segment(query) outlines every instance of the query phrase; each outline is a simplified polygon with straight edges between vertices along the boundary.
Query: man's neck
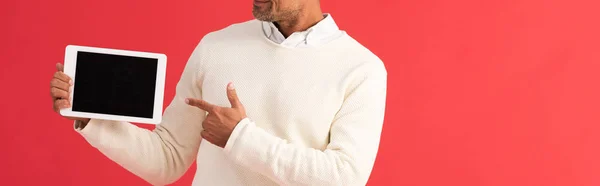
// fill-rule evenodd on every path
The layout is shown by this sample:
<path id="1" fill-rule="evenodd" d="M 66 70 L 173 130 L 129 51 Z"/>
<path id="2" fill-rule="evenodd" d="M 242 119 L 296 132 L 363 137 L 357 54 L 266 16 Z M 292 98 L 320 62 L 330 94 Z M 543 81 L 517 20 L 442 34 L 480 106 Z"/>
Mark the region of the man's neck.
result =
<path id="1" fill-rule="evenodd" d="M 300 13 L 298 17 L 296 19 L 292 20 L 288 20 L 278 21 L 274 23 L 286 39 L 288 37 L 295 32 L 299 32 L 304 31 L 318 23 L 320 21 L 324 19 L 323 13 L 322 12 L 320 8 L 315 8 L 314 11 L 308 12 L 304 12 Z"/>

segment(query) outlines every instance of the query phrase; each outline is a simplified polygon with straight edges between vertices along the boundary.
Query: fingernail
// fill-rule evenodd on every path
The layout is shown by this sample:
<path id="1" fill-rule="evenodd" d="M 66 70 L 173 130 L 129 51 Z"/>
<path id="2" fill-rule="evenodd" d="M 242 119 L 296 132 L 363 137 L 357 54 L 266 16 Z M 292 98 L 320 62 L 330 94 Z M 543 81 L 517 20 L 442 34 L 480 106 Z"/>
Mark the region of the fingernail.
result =
<path id="1" fill-rule="evenodd" d="M 72 85 L 73 85 L 73 81 L 71 80 L 69 80 L 69 84 Z"/>
<path id="2" fill-rule="evenodd" d="M 234 88 L 234 87 L 233 83 L 229 83 L 228 88 L 229 90 L 233 90 Z"/>
<path id="3" fill-rule="evenodd" d="M 186 104 L 190 104 L 188 103 L 190 102 L 188 98 L 186 98 L 185 101 Z"/>

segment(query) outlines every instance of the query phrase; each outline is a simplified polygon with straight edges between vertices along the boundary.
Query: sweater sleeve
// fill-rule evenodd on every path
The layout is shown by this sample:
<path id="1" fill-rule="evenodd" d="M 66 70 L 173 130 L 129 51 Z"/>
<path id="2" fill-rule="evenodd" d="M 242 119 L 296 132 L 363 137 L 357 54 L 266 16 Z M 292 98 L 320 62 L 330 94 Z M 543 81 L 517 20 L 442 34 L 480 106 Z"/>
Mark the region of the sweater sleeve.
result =
<path id="1" fill-rule="evenodd" d="M 285 140 L 271 134 L 260 128 L 250 119 L 243 119 L 234 130 L 224 149 L 225 154 L 233 161 L 268 177 L 282 185 L 366 185 L 372 169 L 378 149 L 385 111 L 387 75 L 384 65 L 380 64 L 372 66 L 364 71 L 363 75 L 357 77 L 352 90 L 347 94 L 339 111 L 335 116 L 330 129 L 330 142 L 325 150 L 303 147 L 289 143 Z"/>
<path id="2" fill-rule="evenodd" d="M 171 183 L 180 178 L 192 164 L 196 157 L 201 139 L 201 124 L 207 113 L 196 108 L 188 106 L 184 101 L 187 97 L 201 98 L 201 88 L 202 76 L 199 67 L 201 42 L 194 50 L 185 67 L 176 88 L 176 96 L 165 110 L 161 123 L 152 131 L 141 128 L 127 122 L 92 119 L 83 129 L 79 128 L 79 124 L 75 122 L 75 130 L 81 134 L 90 144 L 106 156 L 129 171 L 154 185 L 163 185 Z"/>

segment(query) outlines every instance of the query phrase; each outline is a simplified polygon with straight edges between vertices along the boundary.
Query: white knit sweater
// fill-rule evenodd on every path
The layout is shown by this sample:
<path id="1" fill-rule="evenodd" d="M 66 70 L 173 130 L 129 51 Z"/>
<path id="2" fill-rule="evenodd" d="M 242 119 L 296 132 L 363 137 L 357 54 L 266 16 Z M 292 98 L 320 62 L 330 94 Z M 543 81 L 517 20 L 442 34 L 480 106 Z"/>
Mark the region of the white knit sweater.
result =
<path id="1" fill-rule="evenodd" d="M 321 46 L 305 48 L 289 48 L 275 43 L 265 37 L 259 21 L 254 20 L 232 25 L 224 29 L 207 34 L 196 47 L 189 60 L 177 85 L 175 98 L 165 110 L 162 123 L 152 131 L 146 130 L 125 122 L 92 119 L 82 130 L 76 126 L 76 130 L 93 146 L 109 158 L 154 185 L 164 185 L 175 181 L 185 173 L 193 162 L 197 159 L 197 169 L 193 185 L 223 186 L 234 185 L 364 185 L 369 178 L 378 149 L 385 108 L 387 72 L 381 60 L 347 34 Z M 221 148 L 201 139 L 202 123 L 206 113 L 195 107 L 188 106 L 183 100 L 188 97 L 199 98 L 220 106 L 230 106 L 226 94 L 227 82 L 234 82 L 239 97 L 249 116 L 238 124 L 225 147 Z"/>

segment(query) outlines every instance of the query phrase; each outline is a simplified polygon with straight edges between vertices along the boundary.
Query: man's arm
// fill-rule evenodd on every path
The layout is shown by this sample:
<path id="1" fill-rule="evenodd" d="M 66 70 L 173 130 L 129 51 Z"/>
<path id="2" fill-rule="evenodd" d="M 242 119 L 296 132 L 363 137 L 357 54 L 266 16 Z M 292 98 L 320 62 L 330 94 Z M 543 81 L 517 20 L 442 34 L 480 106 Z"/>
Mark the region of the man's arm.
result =
<path id="1" fill-rule="evenodd" d="M 325 150 L 301 147 L 290 143 L 269 133 L 258 127 L 249 119 L 242 120 L 235 128 L 224 149 L 225 153 L 235 162 L 258 172 L 283 185 L 365 185 L 369 177 L 377 154 L 385 110 L 387 73 L 383 64 L 378 63 L 367 68 L 362 75 L 358 75 L 357 79 L 345 99 L 341 108 L 335 117 L 330 130 L 330 142 Z"/>
<path id="2" fill-rule="evenodd" d="M 200 62 L 201 42 L 194 51 L 188 61 L 176 87 L 176 94 L 173 100 L 165 110 L 162 122 L 152 131 L 147 130 L 126 122 L 92 119 L 86 124 L 76 120 L 75 128 L 90 144 L 112 160 L 131 172 L 154 185 L 163 185 L 171 183 L 180 178 L 190 166 L 196 157 L 201 139 L 202 126 L 200 124 L 205 118 L 205 112 L 187 105 L 184 100 L 188 97 L 201 98 L 201 86 L 202 76 L 198 66 Z"/>

